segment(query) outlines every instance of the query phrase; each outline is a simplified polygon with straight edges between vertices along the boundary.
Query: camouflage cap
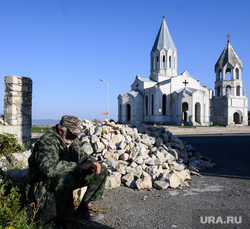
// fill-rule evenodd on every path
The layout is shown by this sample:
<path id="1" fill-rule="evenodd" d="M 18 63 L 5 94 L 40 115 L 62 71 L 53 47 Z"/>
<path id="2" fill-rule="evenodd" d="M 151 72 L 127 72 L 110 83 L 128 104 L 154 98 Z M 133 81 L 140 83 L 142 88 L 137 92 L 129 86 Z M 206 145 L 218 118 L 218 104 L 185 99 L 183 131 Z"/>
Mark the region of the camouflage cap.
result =
<path id="1" fill-rule="evenodd" d="M 69 129 L 69 130 L 72 134 L 77 135 L 77 136 L 81 134 L 83 129 L 82 122 L 81 118 L 72 116 L 70 115 L 65 115 L 61 117 L 60 125 L 61 125 Z"/>

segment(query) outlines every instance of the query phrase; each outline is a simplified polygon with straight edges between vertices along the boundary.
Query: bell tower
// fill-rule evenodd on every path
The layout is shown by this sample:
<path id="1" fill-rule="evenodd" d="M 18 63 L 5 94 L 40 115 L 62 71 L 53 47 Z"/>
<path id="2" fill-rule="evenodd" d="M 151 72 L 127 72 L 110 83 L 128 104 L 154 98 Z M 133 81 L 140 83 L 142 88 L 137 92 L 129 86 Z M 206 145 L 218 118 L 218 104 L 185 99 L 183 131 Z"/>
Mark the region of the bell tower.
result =
<path id="1" fill-rule="evenodd" d="M 151 70 L 150 79 L 159 82 L 170 78 L 177 75 L 177 51 L 167 26 L 165 19 L 165 12 L 163 12 L 163 20 L 158 33 L 152 49 L 150 57 L 151 61 Z"/>
<path id="2" fill-rule="evenodd" d="M 215 95 L 216 97 L 225 96 L 241 96 L 243 95 L 242 90 L 242 70 L 243 68 L 241 60 L 239 58 L 232 47 L 229 39 L 230 37 L 228 33 L 227 38 L 228 36 L 227 44 L 222 53 L 215 66 L 216 79 L 215 84 Z"/>
<path id="3" fill-rule="evenodd" d="M 215 95 L 212 100 L 213 114 L 213 125 L 248 125 L 248 114 L 247 116 L 248 108 L 248 100 L 246 96 L 246 91 L 243 92 L 242 79 L 242 72 L 243 66 L 241 61 L 232 47 L 230 43 L 230 37 L 228 33 L 227 44 L 217 62 L 215 66 L 216 81 L 215 82 Z"/>

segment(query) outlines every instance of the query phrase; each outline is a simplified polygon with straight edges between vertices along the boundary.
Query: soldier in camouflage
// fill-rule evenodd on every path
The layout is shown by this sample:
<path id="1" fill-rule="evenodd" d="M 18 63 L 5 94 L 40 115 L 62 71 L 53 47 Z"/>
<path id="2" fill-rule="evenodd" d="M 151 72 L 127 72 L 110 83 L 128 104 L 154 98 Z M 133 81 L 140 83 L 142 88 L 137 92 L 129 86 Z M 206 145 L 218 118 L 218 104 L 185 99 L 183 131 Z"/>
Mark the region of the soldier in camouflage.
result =
<path id="1" fill-rule="evenodd" d="M 38 202 L 39 199 L 40 209 L 45 209 L 52 205 L 51 204 L 56 203 L 57 222 L 57 228 L 68 228 L 68 224 L 75 222 L 81 217 L 91 219 L 100 219 L 104 216 L 90 210 L 88 206 L 90 201 L 96 201 L 101 199 L 103 192 L 108 171 L 104 166 L 102 166 L 91 157 L 84 152 L 77 137 L 82 133 L 82 120 L 77 117 L 66 115 L 62 117 L 62 118 L 59 124 L 54 127 L 46 133 L 36 142 L 29 160 L 29 176 L 28 181 L 29 185 L 27 193 L 28 202 Z M 87 185 L 87 190 L 76 212 L 75 213 L 73 198 L 73 190 Z"/>

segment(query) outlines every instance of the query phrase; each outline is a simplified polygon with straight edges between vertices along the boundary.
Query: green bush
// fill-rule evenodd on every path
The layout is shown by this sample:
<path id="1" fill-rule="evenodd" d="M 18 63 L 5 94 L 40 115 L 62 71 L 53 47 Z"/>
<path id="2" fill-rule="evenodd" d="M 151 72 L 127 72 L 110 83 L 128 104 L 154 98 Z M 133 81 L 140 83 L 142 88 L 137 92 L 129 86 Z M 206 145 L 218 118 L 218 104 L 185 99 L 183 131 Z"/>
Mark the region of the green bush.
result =
<path id="1" fill-rule="evenodd" d="M 5 156 L 10 157 L 12 153 L 18 152 L 24 150 L 24 147 L 19 144 L 17 140 L 16 135 L 7 133 L 3 133 L 1 134 L 0 135 L 0 156 Z"/>
<path id="2" fill-rule="evenodd" d="M 40 224 L 38 223 L 37 216 L 38 209 L 36 209 L 32 215 L 28 215 L 27 210 L 26 204 L 25 187 L 25 182 L 19 183 L 14 182 L 10 180 L 9 181 L 1 180 L 5 178 L 4 173 L 0 167 L 0 229 L 37 229 L 41 228 Z M 7 133 L 2 133 L 0 136 L 0 157 L 3 155 L 11 158 L 11 154 L 15 152 L 23 151 L 24 147 L 19 144 L 17 140 L 15 135 Z M 35 208 L 36 206 L 32 207 Z"/>
<path id="3" fill-rule="evenodd" d="M 14 185 L 10 182 L 0 182 L 0 210 L 1 208 L 0 215 L 0 229 L 6 229 L 4 228 L 13 229 L 22 229 L 26 228 L 31 229 L 36 229 L 41 228 L 38 223 L 34 222 L 34 217 L 29 217 L 27 213 L 27 208 L 22 204 L 21 197 L 21 193 L 18 187 Z"/>

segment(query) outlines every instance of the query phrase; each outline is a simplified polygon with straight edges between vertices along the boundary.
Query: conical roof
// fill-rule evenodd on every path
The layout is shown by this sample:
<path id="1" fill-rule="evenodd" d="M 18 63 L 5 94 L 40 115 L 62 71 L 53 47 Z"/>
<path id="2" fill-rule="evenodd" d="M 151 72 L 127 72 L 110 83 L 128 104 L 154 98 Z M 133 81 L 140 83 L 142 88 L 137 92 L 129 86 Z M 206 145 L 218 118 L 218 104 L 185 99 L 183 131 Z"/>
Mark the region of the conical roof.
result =
<path id="1" fill-rule="evenodd" d="M 173 51 L 176 50 L 175 46 L 169 31 L 167 25 L 165 21 L 165 19 L 164 17 L 160 28 L 156 38 L 155 42 L 151 51 L 152 52 L 159 50 L 159 51 L 165 48 L 167 50 L 169 50 L 171 48 Z"/>
<path id="2" fill-rule="evenodd" d="M 228 40 L 228 42 L 222 53 L 215 66 L 215 70 L 219 67 L 223 68 L 227 63 L 231 64 L 234 68 L 237 64 L 242 68 L 242 63 L 238 56 L 237 55 L 229 42 Z"/>

